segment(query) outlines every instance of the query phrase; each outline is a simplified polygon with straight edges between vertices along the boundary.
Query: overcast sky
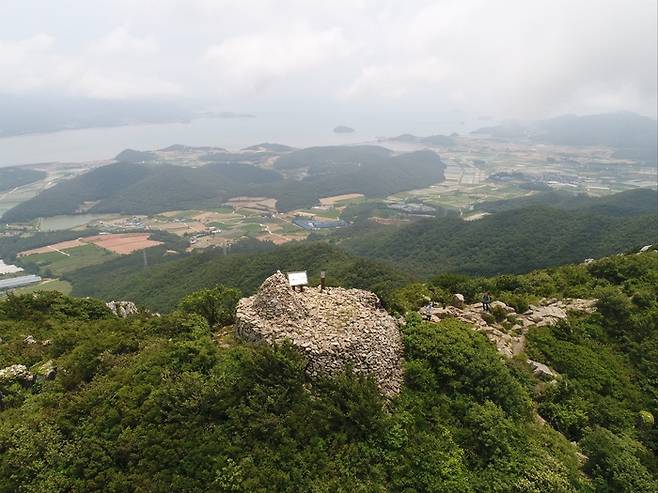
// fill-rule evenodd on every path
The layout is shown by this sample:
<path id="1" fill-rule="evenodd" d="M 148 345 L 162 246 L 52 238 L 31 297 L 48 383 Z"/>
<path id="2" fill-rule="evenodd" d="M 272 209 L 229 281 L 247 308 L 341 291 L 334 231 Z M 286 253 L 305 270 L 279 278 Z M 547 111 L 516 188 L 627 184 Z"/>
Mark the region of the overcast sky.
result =
<path id="1" fill-rule="evenodd" d="M 657 0 L 329 0 L 107 0 L 0 0 L 0 93 L 123 99 L 201 100 L 218 109 L 247 112 L 280 111 L 294 105 L 317 111 L 346 106 L 364 112 L 436 112 L 459 111 L 472 116 L 491 115 L 497 118 L 537 118 L 569 112 L 584 113 L 629 110 L 655 117 L 657 102 Z"/>

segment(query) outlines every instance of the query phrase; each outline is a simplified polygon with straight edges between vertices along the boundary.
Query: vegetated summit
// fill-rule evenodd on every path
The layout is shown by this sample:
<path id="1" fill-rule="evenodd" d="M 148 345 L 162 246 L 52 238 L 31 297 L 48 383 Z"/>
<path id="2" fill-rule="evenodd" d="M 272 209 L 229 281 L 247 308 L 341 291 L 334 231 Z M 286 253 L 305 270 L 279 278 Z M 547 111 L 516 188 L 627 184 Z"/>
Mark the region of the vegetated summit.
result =
<path id="1" fill-rule="evenodd" d="M 143 312 L 120 319 L 98 300 L 69 298 L 56 293 L 12 295 L 1 301 L 0 388 L 2 395 L 0 430 L 0 492 L 58 489 L 88 491 L 127 490 L 166 491 L 450 491 L 471 493 L 503 491 L 656 492 L 658 438 L 655 425 L 657 390 L 658 251 L 652 249 L 523 275 L 490 278 L 438 277 L 426 283 L 397 284 L 395 297 L 407 315 L 401 327 L 404 356 L 404 382 L 397 396 L 385 401 L 374 380 L 346 368 L 330 377 L 308 374 L 310 356 L 285 342 L 279 345 L 251 344 L 234 339 L 233 329 L 209 326 L 215 308 L 230 314 L 224 304 L 236 301 L 234 290 L 221 287 L 186 296 L 175 311 L 159 316 Z M 471 305 L 485 288 L 521 315 L 541 299 L 573 297 L 596 300 L 593 310 L 573 313 L 555 325 L 527 327 L 527 359 L 553 370 L 539 373 L 524 357 L 504 359 L 486 337 L 467 323 L 448 317 L 437 323 L 423 322 L 416 311 L 430 297 L 438 307 L 460 292 Z M 513 334 L 514 323 L 497 304 L 489 315 L 500 330 Z"/>

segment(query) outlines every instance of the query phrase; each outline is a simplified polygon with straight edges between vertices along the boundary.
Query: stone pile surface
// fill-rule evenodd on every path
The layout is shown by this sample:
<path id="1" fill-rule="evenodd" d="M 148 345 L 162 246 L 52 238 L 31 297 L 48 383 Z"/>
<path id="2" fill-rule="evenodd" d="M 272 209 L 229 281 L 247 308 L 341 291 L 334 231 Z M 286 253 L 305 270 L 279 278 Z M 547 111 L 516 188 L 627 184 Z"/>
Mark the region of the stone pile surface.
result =
<path id="1" fill-rule="evenodd" d="M 237 307 L 235 328 L 238 338 L 249 341 L 265 341 L 272 344 L 289 340 L 308 357 L 307 375 L 334 375 L 341 372 L 349 364 L 355 373 L 372 376 L 383 393 L 390 396 L 399 392 L 403 380 L 402 365 L 403 347 L 401 334 L 396 320 L 380 307 L 379 300 L 373 293 L 362 290 L 332 287 L 322 290 L 309 286 L 301 292 L 293 291 L 284 274 L 278 272 L 264 281 L 257 293 L 251 297 L 241 299 Z"/>

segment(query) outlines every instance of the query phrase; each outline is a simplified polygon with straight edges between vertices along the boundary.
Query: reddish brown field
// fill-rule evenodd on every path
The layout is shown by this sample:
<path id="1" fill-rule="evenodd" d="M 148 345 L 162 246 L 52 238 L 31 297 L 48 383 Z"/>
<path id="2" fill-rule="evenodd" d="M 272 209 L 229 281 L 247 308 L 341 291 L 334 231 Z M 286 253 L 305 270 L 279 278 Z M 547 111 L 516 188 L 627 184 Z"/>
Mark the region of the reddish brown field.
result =
<path id="1" fill-rule="evenodd" d="M 118 254 L 127 254 L 161 244 L 163 243 L 148 239 L 149 233 L 127 233 L 125 234 L 115 234 L 94 236 L 82 239 L 85 242 L 90 243 Z"/>

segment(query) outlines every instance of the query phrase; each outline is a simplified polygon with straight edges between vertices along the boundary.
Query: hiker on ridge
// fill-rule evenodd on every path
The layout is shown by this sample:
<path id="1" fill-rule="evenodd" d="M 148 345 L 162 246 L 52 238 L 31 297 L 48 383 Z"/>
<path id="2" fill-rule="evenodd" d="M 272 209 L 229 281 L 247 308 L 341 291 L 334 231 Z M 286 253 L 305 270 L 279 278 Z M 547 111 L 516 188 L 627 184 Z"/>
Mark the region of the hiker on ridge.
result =
<path id="1" fill-rule="evenodd" d="M 430 300 L 428 304 L 426 305 L 425 310 L 425 316 L 427 321 L 431 321 L 432 317 L 433 302 Z"/>
<path id="2" fill-rule="evenodd" d="M 482 306 L 483 310 L 489 312 L 491 311 L 491 307 L 490 305 L 491 301 L 491 297 L 488 291 L 483 292 L 482 301 Z"/>

